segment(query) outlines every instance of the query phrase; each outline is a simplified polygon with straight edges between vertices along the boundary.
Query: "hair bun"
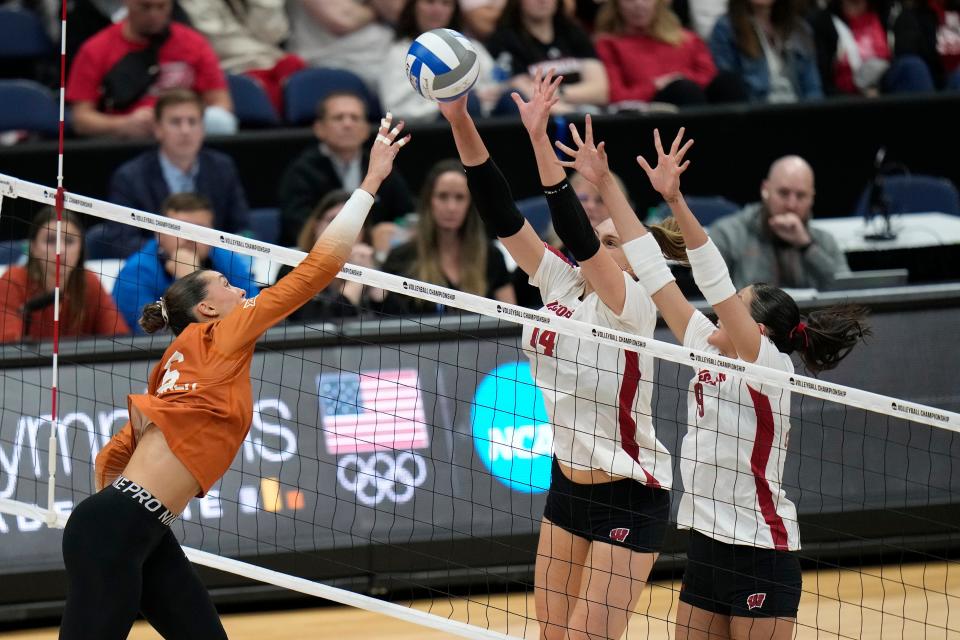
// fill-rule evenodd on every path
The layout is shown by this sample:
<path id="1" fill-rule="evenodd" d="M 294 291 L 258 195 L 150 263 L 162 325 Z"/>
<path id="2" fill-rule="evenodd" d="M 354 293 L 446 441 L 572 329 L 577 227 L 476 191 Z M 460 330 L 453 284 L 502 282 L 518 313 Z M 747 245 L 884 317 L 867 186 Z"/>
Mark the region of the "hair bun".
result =
<path id="1" fill-rule="evenodd" d="M 146 333 L 151 334 L 161 330 L 168 326 L 168 322 L 160 301 L 158 301 L 146 304 L 143 308 L 141 316 L 138 322 L 140 326 Z"/>

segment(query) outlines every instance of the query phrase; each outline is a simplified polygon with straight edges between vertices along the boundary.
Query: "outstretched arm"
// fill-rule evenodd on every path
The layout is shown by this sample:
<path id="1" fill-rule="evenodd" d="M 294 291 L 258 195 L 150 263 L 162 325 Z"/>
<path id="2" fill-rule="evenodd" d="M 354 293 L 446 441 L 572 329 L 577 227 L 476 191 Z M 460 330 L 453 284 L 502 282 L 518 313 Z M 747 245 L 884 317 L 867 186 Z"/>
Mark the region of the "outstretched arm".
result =
<path id="1" fill-rule="evenodd" d="M 366 176 L 336 217 L 319 237 L 308 255 L 297 267 L 271 287 L 255 297 L 247 300 L 222 320 L 216 336 L 216 348 L 223 353 L 233 353 L 254 341 L 265 331 L 301 306 L 329 284 L 337 275 L 349 256 L 374 201 L 374 196 L 382 183 L 392 171 L 393 163 L 399 151 L 409 140 L 410 136 L 399 138 L 404 122 L 391 129 L 391 115 L 383 119 L 372 148 Z"/>
<path id="2" fill-rule="evenodd" d="M 545 249 L 543 243 L 516 207 L 507 182 L 489 154 L 471 117 L 466 109 L 466 96 L 455 101 L 439 104 L 440 111 L 450 123 L 460 159 L 465 168 L 471 195 L 478 212 L 489 230 L 497 235 L 522 270 L 532 276 L 538 269 Z"/>
<path id="3" fill-rule="evenodd" d="M 596 187 L 609 211 L 622 241 L 624 252 L 640 283 L 649 294 L 678 341 L 683 342 L 687 327 L 694 310 L 676 284 L 657 242 L 640 221 L 610 171 L 604 143 L 594 144 L 591 118 L 587 114 L 584 137 L 580 136 L 575 127 L 571 125 L 572 140 L 576 146 L 575 150 L 559 142 L 556 147 L 574 159 L 560 164 L 573 168 Z M 658 171 L 671 172 L 676 182 L 675 189 L 679 191 L 679 176 L 686 167 L 680 167 L 682 155 L 670 157 L 669 165 L 661 161 Z M 681 151 L 686 152 L 692 141 Z"/>
<path id="4" fill-rule="evenodd" d="M 672 171 L 678 171 L 677 176 L 688 166 L 688 162 L 681 164 L 685 150 L 689 148 L 691 140 L 681 149 L 680 144 L 684 132 L 682 128 L 671 147 L 669 155 L 664 153 L 658 130 L 654 131 L 654 141 L 658 156 L 658 168 L 654 171 L 642 156 L 638 156 L 637 161 L 650 178 L 655 189 L 662 193 L 680 227 L 687 249 L 687 254 L 696 283 L 707 300 L 712 305 L 731 340 L 740 358 L 748 362 L 755 362 L 759 354 L 761 334 L 747 307 L 742 302 L 730 278 L 728 269 L 719 252 L 685 202 L 679 190 L 679 179 L 673 188 Z M 676 169 L 671 171 L 658 171 L 665 160 L 669 166 L 676 164 Z"/>
<path id="5" fill-rule="evenodd" d="M 515 92 L 512 97 L 520 112 L 521 118 L 530 138 L 534 150 L 541 182 L 550 210 L 555 231 L 579 263 L 583 277 L 588 281 L 605 305 L 617 315 L 622 313 L 626 295 L 626 289 L 622 270 L 608 252 L 601 250 L 600 243 L 583 207 L 566 178 L 565 172 L 557 160 L 546 131 L 551 108 L 560 100 L 556 94 L 557 88 L 562 80 L 562 76 L 554 77 L 552 69 L 543 77 L 538 69 L 534 82 L 534 91 L 529 101 L 525 101 Z"/>

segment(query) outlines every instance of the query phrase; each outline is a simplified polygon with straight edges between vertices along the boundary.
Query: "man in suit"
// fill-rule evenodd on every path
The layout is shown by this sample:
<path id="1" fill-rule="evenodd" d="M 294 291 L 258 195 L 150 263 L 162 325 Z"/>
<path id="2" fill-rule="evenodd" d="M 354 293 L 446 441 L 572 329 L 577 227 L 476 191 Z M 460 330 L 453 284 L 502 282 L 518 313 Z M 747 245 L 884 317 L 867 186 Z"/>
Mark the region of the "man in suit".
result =
<path id="1" fill-rule="evenodd" d="M 313 130 L 319 144 L 306 149 L 286 170 L 280 182 L 279 199 L 282 217 L 281 243 L 287 246 L 295 245 L 300 230 L 314 208 L 327 193 L 339 189 L 351 192 L 359 186 L 369 159 L 365 143 L 371 133 L 371 126 L 367 120 L 366 103 L 360 95 L 347 91 L 337 91 L 329 94 L 318 103 Z M 372 228 L 373 244 L 376 252 L 384 254 L 389 250 L 391 238 L 396 228 L 393 223 L 397 219 L 413 211 L 413 203 L 406 184 L 398 172 L 394 172 L 382 183 L 369 217 Z"/>
<path id="2" fill-rule="evenodd" d="M 158 214 L 165 199 L 175 193 L 198 193 L 212 202 L 215 228 L 232 233 L 245 232 L 248 228 L 248 207 L 236 166 L 230 156 L 204 147 L 203 102 L 196 93 L 183 89 L 176 89 L 162 95 L 155 105 L 154 134 L 159 147 L 143 153 L 122 165 L 114 173 L 110 182 L 108 200 L 113 203 Z M 149 231 L 123 224 L 106 222 L 90 231 L 87 240 L 90 253 L 103 258 L 123 258 L 137 251 L 150 237 Z"/>

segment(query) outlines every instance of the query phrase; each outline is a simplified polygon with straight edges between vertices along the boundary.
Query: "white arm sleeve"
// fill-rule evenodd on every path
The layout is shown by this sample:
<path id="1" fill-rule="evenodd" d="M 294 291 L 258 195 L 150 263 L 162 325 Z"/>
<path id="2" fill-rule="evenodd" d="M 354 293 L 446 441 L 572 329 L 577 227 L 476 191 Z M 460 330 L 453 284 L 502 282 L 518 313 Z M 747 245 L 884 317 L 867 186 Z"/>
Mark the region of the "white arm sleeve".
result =
<path id="1" fill-rule="evenodd" d="M 668 284 L 675 280 L 663 256 L 659 245 L 651 233 L 647 233 L 642 236 L 638 237 L 623 245 L 625 255 L 641 285 L 646 291 L 651 296 Z"/>

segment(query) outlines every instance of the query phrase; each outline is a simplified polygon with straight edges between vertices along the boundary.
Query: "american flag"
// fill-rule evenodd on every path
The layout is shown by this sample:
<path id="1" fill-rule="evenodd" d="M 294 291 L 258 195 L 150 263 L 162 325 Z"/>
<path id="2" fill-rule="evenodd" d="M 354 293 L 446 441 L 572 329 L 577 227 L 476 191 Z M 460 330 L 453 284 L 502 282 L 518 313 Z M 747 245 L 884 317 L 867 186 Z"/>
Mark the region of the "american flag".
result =
<path id="1" fill-rule="evenodd" d="M 345 372 L 325 373 L 318 376 L 318 392 L 323 432 L 325 436 L 327 452 L 333 455 L 368 452 L 385 449 L 418 449 L 428 446 L 428 430 L 425 422 L 418 384 L 418 373 L 416 369 L 404 369 L 355 373 Z"/>

